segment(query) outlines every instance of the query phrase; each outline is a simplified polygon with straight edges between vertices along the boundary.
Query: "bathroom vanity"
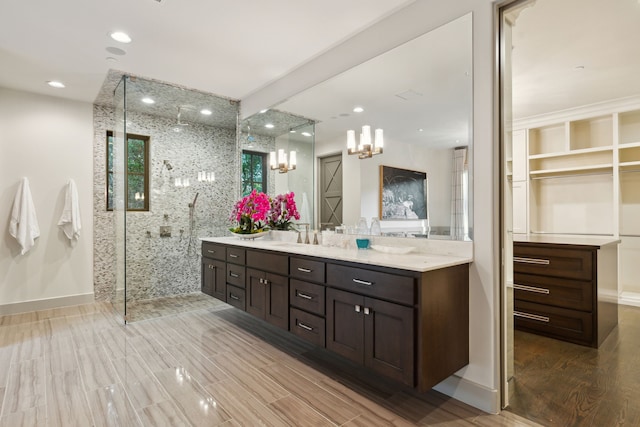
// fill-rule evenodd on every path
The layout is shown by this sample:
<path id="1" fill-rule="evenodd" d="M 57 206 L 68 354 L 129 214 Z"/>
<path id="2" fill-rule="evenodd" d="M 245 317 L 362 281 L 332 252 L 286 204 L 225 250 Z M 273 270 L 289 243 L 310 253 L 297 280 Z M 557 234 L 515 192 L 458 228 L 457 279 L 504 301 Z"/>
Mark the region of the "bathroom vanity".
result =
<path id="1" fill-rule="evenodd" d="M 514 317 L 516 329 L 547 336 L 562 340 L 597 348 L 618 323 L 618 305 L 617 246 L 620 241 L 613 238 L 570 236 L 531 235 L 514 237 Z"/>
<path id="2" fill-rule="evenodd" d="M 290 243 L 259 239 L 254 241 L 223 237 L 202 239 L 202 292 L 211 295 L 289 332 L 304 340 L 365 366 L 375 372 L 425 392 L 469 363 L 469 264 L 472 260 L 470 256 L 420 253 L 397 255 L 372 251 Z"/>

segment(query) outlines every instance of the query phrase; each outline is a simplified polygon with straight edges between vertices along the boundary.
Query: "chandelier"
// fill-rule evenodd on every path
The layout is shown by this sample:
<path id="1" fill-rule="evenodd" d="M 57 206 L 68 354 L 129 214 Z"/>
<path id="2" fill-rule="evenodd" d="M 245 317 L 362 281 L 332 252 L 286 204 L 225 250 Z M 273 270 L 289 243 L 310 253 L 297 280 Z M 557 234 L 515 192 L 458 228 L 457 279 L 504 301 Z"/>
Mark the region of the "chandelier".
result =
<path id="1" fill-rule="evenodd" d="M 292 170 L 296 170 L 296 152 L 292 150 L 289 154 L 289 158 L 287 161 L 287 155 L 284 149 L 279 149 L 277 153 L 275 152 L 270 152 L 270 170 L 277 170 L 281 173 L 286 173 Z"/>
<path id="2" fill-rule="evenodd" d="M 374 155 L 383 153 L 383 129 L 375 129 L 374 138 L 372 143 L 371 130 L 370 126 L 366 125 L 362 127 L 359 143 L 356 148 L 355 130 L 347 130 L 347 142 L 348 154 L 357 154 L 359 159 L 371 158 Z"/>

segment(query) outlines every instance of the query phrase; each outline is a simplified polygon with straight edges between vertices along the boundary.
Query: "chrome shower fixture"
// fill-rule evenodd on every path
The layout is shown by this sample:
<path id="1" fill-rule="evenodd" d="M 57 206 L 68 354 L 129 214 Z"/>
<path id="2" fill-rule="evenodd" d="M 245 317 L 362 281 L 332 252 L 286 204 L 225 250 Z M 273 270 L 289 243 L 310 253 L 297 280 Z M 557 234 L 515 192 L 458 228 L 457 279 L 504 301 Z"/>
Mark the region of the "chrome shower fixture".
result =
<path id="1" fill-rule="evenodd" d="M 173 167 L 168 160 L 163 160 L 163 165 L 168 169 L 166 170 L 170 171 L 174 168 Z"/>

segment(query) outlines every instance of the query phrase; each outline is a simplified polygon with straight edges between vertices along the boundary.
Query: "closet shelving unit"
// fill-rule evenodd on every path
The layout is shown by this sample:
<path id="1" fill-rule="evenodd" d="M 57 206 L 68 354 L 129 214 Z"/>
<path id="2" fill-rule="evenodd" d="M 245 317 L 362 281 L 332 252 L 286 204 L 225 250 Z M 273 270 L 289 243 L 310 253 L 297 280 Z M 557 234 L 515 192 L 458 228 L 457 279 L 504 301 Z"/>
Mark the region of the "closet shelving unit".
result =
<path id="1" fill-rule="evenodd" d="M 514 233 L 574 234 L 579 235 L 612 236 L 621 240 L 619 248 L 619 278 L 624 297 L 625 291 L 640 303 L 640 284 L 636 279 L 640 274 L 637 258 L 640 254 L 640 96 L 548 114 L 514 122 L 512 133 L 512 146 L 507 154 L 507 167 L 513 190 L 514 210 L 513 215 Z"/>

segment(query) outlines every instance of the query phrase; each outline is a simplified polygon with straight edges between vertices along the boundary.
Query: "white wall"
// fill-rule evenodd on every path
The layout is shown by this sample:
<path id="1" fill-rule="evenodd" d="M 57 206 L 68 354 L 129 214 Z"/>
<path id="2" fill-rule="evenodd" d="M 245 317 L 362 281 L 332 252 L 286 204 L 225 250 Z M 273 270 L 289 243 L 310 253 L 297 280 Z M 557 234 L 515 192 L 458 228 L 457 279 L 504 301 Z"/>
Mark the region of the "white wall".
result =
<path id="1" fill-rule="evenodd" d="M 93 248 L 92 187 L 93 178 L 92 145 L 93 132 L 91 104 L 0 88 L 0 221 L 3 239 L 0 249 L 0 314 L 76 303 L 93 301 Z M 8 232 L 8 228 L 14 196 L 22 177 L 28 177 L 41 233 L 34 247 L 24 255 L 20 255 L 20 247 Z M 63 209 L 66 185 L 69 179 L 75 179 L 79 195 L 82 226 L 80 239 L 73 249 L 57 224 Z"/>
<path id="2" fill-rule="evenodd" d="M 470 272 L 470 364 L 459 372 L 457 378 L 453 378 L 438 386 L 438 389 L 461 400 L 490 412 L 499 412 L 499 266 L 498 153 L 495 125 L 494 102 L 495 45 L 494 32 L 495 7 L 492 0 L 459 0 L 452 2 L 437 0 L 422 0 L 412 4 L 300 67 L 283 78 L 243 99 L 243 113 L 248 116 L 403 43 L 468 13 L 473 12 L 473 147 L 470 154 L 473 160 L 470 172 L 474 190 L 473 204 L 474 260 Z M 346 160 L 343 169 L 349 170 Z"/>

